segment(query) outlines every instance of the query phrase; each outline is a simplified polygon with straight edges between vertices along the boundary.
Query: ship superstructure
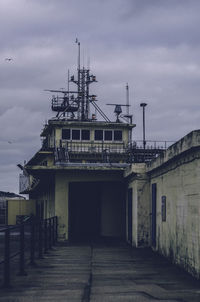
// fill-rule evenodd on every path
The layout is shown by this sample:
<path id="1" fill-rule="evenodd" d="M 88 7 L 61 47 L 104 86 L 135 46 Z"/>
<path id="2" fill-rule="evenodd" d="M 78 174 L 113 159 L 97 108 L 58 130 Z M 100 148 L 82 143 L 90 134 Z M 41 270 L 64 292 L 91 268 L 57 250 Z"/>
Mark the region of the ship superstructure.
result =
<path id="1" fill-rule="evenodd" d="M 108 99 L 108 105 L 114 106 L 115 121 L 111 121 L 97 103 L 97 96 L 90 93 L 90 85 L 96 82 L 96 76 L 90 73 L 90 68 L 80 67 L 80 44 L 78 41 L 78 64 L 76 76 L 68 76 L 67 89 L 48 89 L 53 95 L 51 102 L 51 111 L 56 112 L 56 116 L 48 120 L 41 133 L 42 141 L 42 147 L 22 168 L 23 172 L 20 176 L 20 193 L 29 194 L 29 198 L 35 200 L 37 205 L 37 215 L 41 217 L 49 217 L 57 214 L 59 221 L 59 236 L 63 239 L 74 239 L 82 237 L 92 237 L 111 236 L 124 238 L 126 225 L 125 218 L 125 202 L 126 196 L 124 177 L 125 169 L 130 168 L 132 163 L 144 163 L 144 153 L 147 161 L 158 153 L 158 149 L 145 150 L 138 148 L 136 143 L 132 141 L 132 130 L 135 126 L 130 113 L 130 108 L 128 90 L 128 84 L 126 88 L 127 94 L 126 102 L 112 104 Z M 123 114 L 122 109 L 126 109 L 126 114 Z M 71 89 L 72 83 L 75 89 Z"/>
<path id="2" fill-rule="evenodd" d="M 112 122 L 101 109 L 97 102 L 97 96 L 90 93 L 90 84 L 97 82 L 95 75 L 91 74 L 89 68 L 80 67 L 80 44 L 78 41 L 78 64 L 76 78 L 74 75 L 70 76 L 68 71 L 68 85 L 67 90 L 57 90 L 49 89 L 48 91 L 58 95 L 53 95 L 51 103 L 52 111 L 57 112 L 56 117 L 48 121 L 41 134 L 43 141 L 42 150 L 53 150 L 55 157 L 55 163 L 65 164 L 70 163 L 125 163 L 132 162 L 133 158 L 130 152 L 130 141 L 132 130 L 135 126 L 132 122 L 132 115 L 122 115 L 122 106 L 129 107 L 129 104 L 107 104 L 115 106 L 114 112 L 116 116 L 116 121 Z M 74 84 L 76 89 L 70 90 L 70 83 Z M 99 114 L 101 120 L 96 119 Z"/>

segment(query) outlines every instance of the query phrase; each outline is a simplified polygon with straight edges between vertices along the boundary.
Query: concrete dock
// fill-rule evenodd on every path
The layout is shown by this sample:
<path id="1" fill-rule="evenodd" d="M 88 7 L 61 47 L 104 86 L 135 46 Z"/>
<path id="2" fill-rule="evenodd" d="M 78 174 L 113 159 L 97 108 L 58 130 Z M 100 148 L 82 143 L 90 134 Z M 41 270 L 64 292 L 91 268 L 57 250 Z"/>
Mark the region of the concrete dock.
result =
<path id="1" fill-rule="evenodd" d="M 160 301 L 169 302 L 200 302 L 200 282 L 195 280 L 189 275 L 149 249 L 133 249 L 122 243 L 98 243 L 94 244 L 77 244 L 71 245 L 61 244 L 45 255 L 44 259 L 38 260 L 36 266 L 27 268 L 27 276 L 16 277 L 12 280 L 13 286 L 8 289 L 0 289 L 0 302 L 30 302 L 35 301 L 39 302 L 47 301 L 62 302 L 67 301 L 102 302 L 113 301 L 132 302 L 136 301 L 141 302 L 156 302 Z"/>

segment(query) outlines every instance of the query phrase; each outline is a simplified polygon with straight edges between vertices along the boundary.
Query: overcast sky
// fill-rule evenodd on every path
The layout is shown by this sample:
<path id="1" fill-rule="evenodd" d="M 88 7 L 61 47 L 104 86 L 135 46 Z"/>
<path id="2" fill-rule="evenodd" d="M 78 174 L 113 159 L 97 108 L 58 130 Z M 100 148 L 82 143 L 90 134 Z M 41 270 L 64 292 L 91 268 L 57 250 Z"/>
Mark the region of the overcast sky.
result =
<path id="1" fill-rule="evenodd" d="M 76 36 L 81 43 L 82 55 L 82 64 L 86 65 L 90 56 L 90 66 L 92 73 L 96 75 L 98 82 L 93 85 L 92 91 L 98 95 L 98 105 L 107 113 L 111 108 L 106 106 L 106 102 L 125 103 L 125 84 L 129 82 L 130 94 L 131 112 L 137 125 L 132 138 L 137 139 L 142 139 L 142 113 L 139 103 L 144 102 L 148 103 L 146 110 L 146 139 L 176 141 L 191 131 L 199 128 L 200 104 L 199 100 L 200 92 L 200 16 L 200 0 L 0 0 L 0 136 L 0 190 L 18 192 L 18 178 L 19 170 L 16 165 L 29 159 L 40 147 L 40 133 L 46 120 L 54 116 L 50 106 L 51 94 L 43 90 L 47 88 L 56 89 L 66 86 L 68 68 L 72 74 L 76 72 L 77 54 L 77 46 L 75 42 Z M 11 61 L 5 60 L 12 57 Z"/>

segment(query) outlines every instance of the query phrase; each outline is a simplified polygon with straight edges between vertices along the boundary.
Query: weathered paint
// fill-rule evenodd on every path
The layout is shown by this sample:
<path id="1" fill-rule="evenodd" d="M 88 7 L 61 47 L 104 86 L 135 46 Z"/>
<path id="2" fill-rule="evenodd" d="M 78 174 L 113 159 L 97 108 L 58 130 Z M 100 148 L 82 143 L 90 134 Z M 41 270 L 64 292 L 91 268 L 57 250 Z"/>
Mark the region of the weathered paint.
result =
<path id="1" fill-rule="evenodd" d="M 184 268 L 195 276 L 200 278 L 200 192 L 199 188 L 200 178 L 200 131 L 194 131 L 186 136 L 167 150 L 165 156 L 161 159 L 159 158 L 149 165 L 148 171 L 151 183 L 156 183 L 157 189 L 157 213 L 156 218 L 157 222 L 156 233 L 157 233 L 156 240 L 157 243 L 155 249 L 170 259 Z M 166 222 L 162 218 L 162 203 L 163 195 L 166 199 Z"/>
<path id="2" fill-rule="evenodd" d="M 68 224 L 69 220 L 68 213 L 68 198 L 69 184 L 69 180 L 64 173 L 60 172 L 62 173 L 56 173 L 55 180 L 55 214 L 58 218 L 58 223 L 59 221 L 58 227 L 58 231 L 60 239 L 67 240 L 68 240 Z"/>
<path id="3" fill-rule="evenodd" d="M 152 245 L 152 185 L 156 186 L 156 202 L 155 231 L 156 237 L 152 247 L 160 253 L 169 258 L 176 263 L 198 278 L 200 278 L 200 194 L 199 186 L 200 180 L 200 130 L 190 133 L 167 150 L 164 155 L 159 157 L 148 164 L 146 171 L 141 165 L 133 165 L 125 170 L 124 175 L 128 181 L 128 188 L 132 188 L 133 192 L 133 202 L 132 217 L 133 215 L 132 244 L 136 246 Z M 162 205 L 164 199 L 166 207 L 166 218 L 162 213 Z"/>
<path id="4" fill-rule="evenodd" d="M 153 180 L 157 185 L 157 231 L 157 244 L 156 249 L 161 253 L 168 257 L 175 262 L 179 264 L 193 274 L 200 277 L 200 198 L 199 189 L 200 177 L 199 173 L 200 167 L 200 163 L 198 159 L 193 162 L 191 162 L 178 167 L 174 170 L 169 171 L 162 175 L 154 178 Z M 162 195 L 166 196 L 166 221 L 162 221 L 161 213 L 162 199 Z"/>
<path id="5" fill-rule="evenodd" d="M 149 244 L 149 209 L 150 205 L 149 194 L 149 186 L 148 179 L 146 173 L 146 168 L 145 164 L 133 164 L 124 174 L 125 177 L 128 178 L 128 189 L 132 188 L 132 220 L 133 218 L 132 225 L 132 245 L 136 247 L 141 246 L 145 246 Z M 127 238 L 128 236 L 128 225 L 127 227 Z M 128 212 L 127 214 L 128 217 Z M 128 207 L 127 210 L 128 211 Z"/>

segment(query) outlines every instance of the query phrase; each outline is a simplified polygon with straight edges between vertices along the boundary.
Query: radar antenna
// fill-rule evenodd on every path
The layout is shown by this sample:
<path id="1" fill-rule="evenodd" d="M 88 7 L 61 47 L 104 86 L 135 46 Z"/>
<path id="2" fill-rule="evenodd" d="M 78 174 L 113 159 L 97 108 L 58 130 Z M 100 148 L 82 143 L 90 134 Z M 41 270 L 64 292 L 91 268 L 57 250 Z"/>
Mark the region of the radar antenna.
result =
<path id="1" fill-rule="evenodd" d="M 123 118 L 124 116 L 121 115 L 122 111 L 122 107 L 121 109 L 122 106 L 126 107 L 130 107 L 129 103 L 128 105 L 126 104 L 112 104 L 114 103 L 110 104 L 110 103 L 106 105 L 116 106 L 115 107 L 114 112 L 116 115 L 116 122 L 120 122 L 120 121 L 119 117 Z"/>

